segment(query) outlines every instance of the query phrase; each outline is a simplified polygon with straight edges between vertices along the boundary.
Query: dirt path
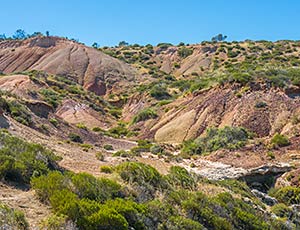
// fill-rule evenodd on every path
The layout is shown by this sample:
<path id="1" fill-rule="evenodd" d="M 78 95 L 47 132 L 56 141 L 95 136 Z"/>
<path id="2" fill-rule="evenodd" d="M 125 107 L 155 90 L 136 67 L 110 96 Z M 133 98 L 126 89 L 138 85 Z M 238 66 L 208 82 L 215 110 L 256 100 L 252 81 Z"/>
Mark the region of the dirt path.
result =
<path id="1" fill-rule="evenodd" d="M 103 152 L 102 148 L 94 146 L 93 149 L 88 150 L 88 152 L 84 151 L 78 144 L 74 143 L 67 143 L 62 140 L 52 136 L 51 137 L 43 134 L 35 130 L 16 122 L 12 119 L 9 119 L 11 126 L 9 129 L 10 132 L 15 135 L 30 142 L 38 143 L 52 150 L 56 154 L 63 158 L 59 163 L 60 166 L 64 168 L 72 171 L 77 173 L 80 172 L 86 172 L 91 174 L 97 176 L 101 175 L 99 167 L 103 165 L 111 165 L 115 164 L 119 162 L 119 160 L 107 156 L 108 161 L 99 161 L 96 157 L 96 152 Z M 134 144 L 133 142 L 124 140 L 124 141 L 117 140 L 119 147 L 123 142 L 123 148 L 126 149 Z M 108 138 L 109 140 L 112 138 Z"/>
<path id="2" fill-rule="evenodd" d="M 30 229 L 32 230 L 36 230 L 40 229 L 39 226 L 40 222 L 45 218 L 51 213 L 51 211 L 49 207 L 43 204 L 35 197 L 34 192 L 33 190 L 26 191 L 19 189 L 13 187 L 2 183 L 0 183 L 0 202 L 4 203 L 10 207 L 20 211 L 24 212 L 26 218 L 30 225 Z"/>

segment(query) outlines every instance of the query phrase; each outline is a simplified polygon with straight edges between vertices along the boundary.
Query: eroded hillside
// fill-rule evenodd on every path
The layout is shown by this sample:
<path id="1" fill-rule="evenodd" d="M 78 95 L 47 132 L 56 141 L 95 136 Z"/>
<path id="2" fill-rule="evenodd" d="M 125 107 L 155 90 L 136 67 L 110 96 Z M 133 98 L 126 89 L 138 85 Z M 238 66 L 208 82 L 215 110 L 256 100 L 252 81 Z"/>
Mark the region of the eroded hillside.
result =
<path id="1" fill-rule="evenodd" d="M 105 95 L 110 93 L 119 92 L 123 87 L 127 87 L 135 79 L 136 75 L 135 70 L 128 65 L 98 51 L 94 49 L 75 42 L 57 37 L 35 37 L 23 41 L 17 40 L 0 41 L 0 71 L 6 74 L 16 72 L 20 72 L 34 70 L 38 70 L 57 75 L 67 76 L 80 84 L 86 89 L 91 91 L 98 95 Z"/>
<path id="2" fill-rule="evenodd" d="M 0 172 L 1 186 L 0 207 L 8 225 L 28 229 L 26 218 L 31 229 L 47 229 L 51 226 L 57 229 L 270 229 L 297 229 L 299 225 L 299 185 L 298 180 L 299 164 L 300 94 L 299 43 L 294 41 L 213 43 L 205 42 L 200 44 L 175 46 L 163 43 L 156 47 L 133 45 L 114 47 L 92 48 L 63 38 L 38 36 L 25 40 L 6 40 L 0 42 L 0 77 L 1 103 L 0 126 L 5 129 L 0 131 Z M 37 221 L 33 217 L 38 206 L 42 208 Z M 11 208 L 24 211 L 26 217 L 14 212 Z M 34 199 L 33 206 L 29 205 L 28 199 Z M 12 195 L 5 196 L 5 190 Z"/>

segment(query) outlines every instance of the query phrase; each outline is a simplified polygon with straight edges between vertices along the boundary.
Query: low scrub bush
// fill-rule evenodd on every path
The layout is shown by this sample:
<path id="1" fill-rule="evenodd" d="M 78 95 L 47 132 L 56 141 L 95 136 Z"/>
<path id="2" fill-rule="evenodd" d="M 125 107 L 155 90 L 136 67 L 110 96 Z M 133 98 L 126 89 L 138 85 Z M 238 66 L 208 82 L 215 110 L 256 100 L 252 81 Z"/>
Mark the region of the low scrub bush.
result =
<path id="1" fill-rule="evenodd" d="M 100 168 L 100 172 L 106 173 L 107 174 L 111 174 L 113 172 L 113 168 L 110 166 L 101 166 Z"/>
<path id="2" fill-rule="evenodd" d="M 72 133 L 69 134 L 69 139 L 74 142 L 80 143 L 84 143 L 83 142 L 81 138 L 78 134 Z"/>
<path id="3" fill-rule="evenodd" d="M 287 205 L 298 204 L 300 204 L 300 188 L 296 187 L 288 186 L 276 190 L 270 191 L 270 195 L 275 197 L 278 201 L 283 203 Z"/>
<path id="4" fill-rule="evenodd" d="M 0 179 L 2 179 L 10 181 L 14 181 L 22 183 L 29 183 L 31 177 L 46 174 L 52 169 L 57 166 L 56 165 L 55 161 L 61 158 L 57 157 L 50 151 L 38 144 L 29 143 L 11 135 L 0 129 L 0 142 L 1 146 L 0 153 Z"/>
<path id="5" fill-rule="evenodd" d="M 7 229 L 30 230 L 29 229 L 29 225 L 26 219 L 25 218 L 24 214 L 20 211 L 12 209 L 5 205 L 1 203 L 0 204 L 0 228 Z"/>
<path id="6" fill-rule="evenodd" d="M 193 53 L 193 50 L 186 47 L 180 47 L 178 50 L 178 54 L 181 58 L 185 58 L 189 56 Z"/>
<path id="7" fill-rule="evenodd" d="M 163 100 L 171 98 L 171 95 L 168 93 L 167 88 L 166 86 L 160 85 L 155 85 L 151 88 L 150 92 L 149 92 L 152 97 L 158 100 Z"/>
<path id="8" fill-rule="evenodd" d="M 277 133 L 272 137 L 271 142 L 272 144 L 278 147 L 281 147 L 288 146 L 290 143 L 289 139 L 285 136 L 281 134 Z"/>
<path id="9" fill-rule="evenodd" d="M 228 126 L 220 129 L 214 128 L 209 128 L 207 131 L 206 136 L 197 139 L 193 141 L 192 140 L 184 142 L 183 145 L 182 152 L 192 154 L 198 154 L 215 151 L 222 148 L 230 149 L 231 150 L 240 148 L 244 146 L 249 138 L 251 138 L 251 134 L 245 129 L 241 127 L 228 127 Z"/>
<path id="10" fill-rule="evenodd" d="M 153 119 L 157 118 L 158 115 L 157 114 L 153 109 L 149 108 L 148 108 L 146 109 L 145 109 L 141 111 L 134 117 L 132 122 L 135 123 L 142 121 L 149 120 L 149 119 Z"/>
<path id="11" fill-rule="evenodd" d="M 144 163 L 134 162 L 125 162 L 127 163 L 123 163 L 116 167 L 117 172 L 118 172 L 123 180 L 130 183 L 136 183 L 141 184 L 148 183 L 155 187 L 159 187 L 163 184 L 161 184 L 162 180 L 162 177 L 156 169 L 151 166 L 143 164 Z"/>
<path id="12" fill-rule="evenodd" d="M 171 166 L 169 174 L 166 177 L 167 181 L 172 185 L 175 187 L 178 187 L 186 189 L 195 189 L 197 184 L 193 176 L 185 169 L 179 166 Z"/>

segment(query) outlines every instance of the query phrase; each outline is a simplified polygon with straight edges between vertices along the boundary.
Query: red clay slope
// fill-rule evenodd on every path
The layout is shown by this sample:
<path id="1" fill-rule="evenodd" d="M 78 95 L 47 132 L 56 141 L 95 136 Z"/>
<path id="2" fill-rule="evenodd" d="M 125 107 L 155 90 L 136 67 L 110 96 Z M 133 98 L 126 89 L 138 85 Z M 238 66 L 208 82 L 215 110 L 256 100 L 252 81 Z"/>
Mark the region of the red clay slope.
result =
<path id="1" fill-rule="evenodd" d="M 6 74 L 16 72 L 20 72 L 30 70 L 40 70 L 52 74 L 61 75 L 75 78 L 77 82 L 84 86 L 85 89 L 95 92 L 98 95 L 104 95 L 113 92 L 118 92 L 124 87 L 131 83 L 135 78 L 136 71 L 128 65 L 93 48 L 65 39 L 57 37 L 35 37 L 24 40 L 10 40 L 0 42 L 0 71 Z"/>

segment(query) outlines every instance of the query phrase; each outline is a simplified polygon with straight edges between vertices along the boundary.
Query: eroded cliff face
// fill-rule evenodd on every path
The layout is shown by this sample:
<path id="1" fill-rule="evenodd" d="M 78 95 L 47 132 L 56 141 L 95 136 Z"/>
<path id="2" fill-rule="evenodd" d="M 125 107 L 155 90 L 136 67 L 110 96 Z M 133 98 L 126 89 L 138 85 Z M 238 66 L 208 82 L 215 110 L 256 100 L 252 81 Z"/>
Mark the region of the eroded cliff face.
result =
<path id="1" fill-rule="evenodd" d="M 299 113 L 300 99 L 290 97 L 286 93 L 278 89 L 268 88 L 266 86 L 254 87 L 245 92 L 241 95 L 237 95 L 241 88 L 237 88 L 233 86 L 226 86 L 224 87 L 218 87 L 195 94 L 190 94 L 171 103 L 165 106 L 158 111 L 160 116 L 154 121 L 143 124 L 145 128 L 148 138 L 154 138 L 157 142 L 172 143 L 180 143 L 185 140 L 192 139 L 202 135 L 208 127 L 239 126 L 244 127 L 253 132 L 258 137 L 262 138 L 274 135 L 276 132 L 292 135 L 299 131 L 299 127 L 292 123 L 292 118 Z M 141 99 L 139 100 L 130 100 L 128 105 L 124 108 L 124 113 L 127 117 L 140 107 L 147 107 L 146 100 Z"/>
<path id="2" fill-rule="evenodd" d="M 136 72 L 133 68 L 128 65 L 93 48 L 85 46 L 81 44 L 61 38 L 55 37 L 36 37 L 21 41 L 13 40 L 0 42 L 0 71 L 6 74 L 31 70 L 40 70 L 52 74 L 72 77 L 86 89 L 94 92 L 98 95 L 105 95 L 109 93 L 114 93 L 118 92 L 124 87 L 130 85 L 135 78 Z"/>

